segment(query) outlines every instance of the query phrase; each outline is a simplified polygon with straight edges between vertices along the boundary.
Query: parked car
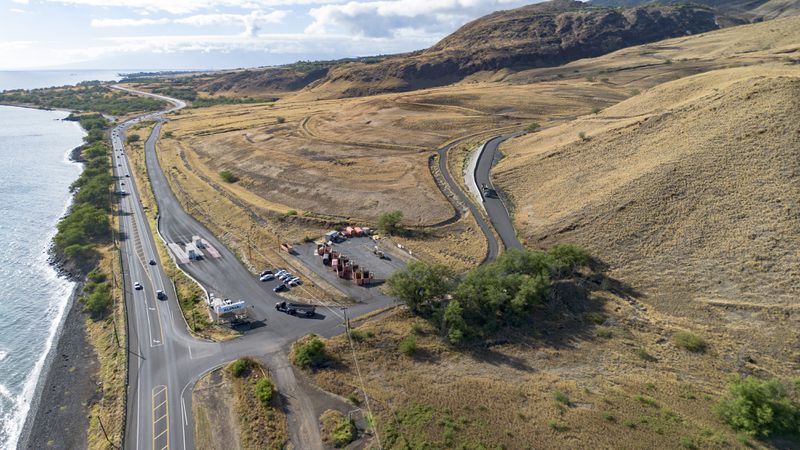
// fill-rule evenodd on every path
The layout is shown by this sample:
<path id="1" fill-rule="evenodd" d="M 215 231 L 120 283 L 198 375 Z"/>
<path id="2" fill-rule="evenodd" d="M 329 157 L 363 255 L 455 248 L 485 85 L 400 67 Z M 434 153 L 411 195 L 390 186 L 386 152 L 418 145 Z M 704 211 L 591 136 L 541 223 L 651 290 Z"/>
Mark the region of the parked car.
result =
<path id="1" fill-rule="evenodd" d="M 288 273 L 285 269 L 280 269 L 274 274 L 279 277 L 280 276 L 285 274 Z"/>
<path id="2" fill-rule="evenodd" d="M 275 278 L 273 274 L 269 273 L 270 274 L 265 274 L 259 277 L 259 280 L 263 282 L 270 281 L 274 280 Z"/>
<path id="3" fill-rule="evenodd" d="M 301 282 L 298 278 L 294 278 L 290 280 L 289 280 L 288 284 L 292 287 L 296 287 L 300 285 L 301 283 Z"/>
<path id="4" fill-rule="evenodd" d="M 142 285 L 138 282 L 135 282 L 133 285 L 134 289 L 137 290 L 141 290 L 143 289 Z"/>
<path id="5" fill-rule="evenodd" d="M 163 300 L 167 299 L 167 297 L 165 293 L 161 290 L 157 290 L 156 293 L 156 295 L 159 300 Z"/>
<path id="6" fill-rule="evenodd" d="M 274 275 L 272 271 L 270 270 L 263 270 L 265 271 L 261 272 L 259 276 L 262 277 L 266 275 Z"/>
<path id="7" fill-rule="evenodd" d="M 289 290 L 288 286 L 285 284 L 281 284 L 272 289 L 275 292 L 281 292 Z"/>
<path id="8" fill-rule="evenodd" d="M 292 274 L 291 274 L 287 272 L 287 273 L 284 274 L 279 276 L 278 278 L 282 281 L 286 281 L 291 278 L 292 278 Z"/>

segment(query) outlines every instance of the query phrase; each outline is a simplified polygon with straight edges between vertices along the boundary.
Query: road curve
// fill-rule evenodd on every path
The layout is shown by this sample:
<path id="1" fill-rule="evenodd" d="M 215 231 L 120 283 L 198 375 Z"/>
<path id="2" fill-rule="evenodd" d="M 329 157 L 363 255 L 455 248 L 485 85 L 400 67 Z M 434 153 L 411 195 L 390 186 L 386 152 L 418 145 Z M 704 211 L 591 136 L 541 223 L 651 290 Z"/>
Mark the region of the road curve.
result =
<path id="1" fill-rule="evenodd" d="M 491 170 L 495 162 L 499 145 L 508 139 L 519 136 L 521 132 L 516 132 L 493 137 L 486 142 L 482 149 L 475 168 L 474 178 L 486 212 L 491 222 L 501 239 L 506 249 L 524 249 L 518 238 L 510 217 L 508 209 L 502 199 L 497 195 L 487 196 L 480 187 L 484 184 L 493 190 L 495 190 L 491 180 Z"/>

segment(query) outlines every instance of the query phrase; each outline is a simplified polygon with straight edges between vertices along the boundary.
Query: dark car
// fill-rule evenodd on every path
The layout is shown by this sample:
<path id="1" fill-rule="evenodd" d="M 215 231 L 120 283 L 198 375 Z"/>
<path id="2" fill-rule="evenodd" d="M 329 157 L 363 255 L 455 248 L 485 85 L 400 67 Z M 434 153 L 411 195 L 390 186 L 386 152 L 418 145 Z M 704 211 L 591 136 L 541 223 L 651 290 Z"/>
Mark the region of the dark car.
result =
<path id="1" fill-rule="evenodd" d="M 165 293 L 161 290 L 157 290 L 156 293 L 156 295 L 159 300 L 163 300 L 167 299 L 167 297 Z"/>
<path id="2" fill-rule="evenodd" d="M 150 265 L 156 265 L 156 261 L 151 259 L 149 262 Z"/>
<path id="3" fill-rule="evenodd" d="M 286 284 L 281 284 L 279 285 L 278 285 L 274 288 L 273 289 L 274 292 L 281 292 L 289 290 L 289 289 Z"/>

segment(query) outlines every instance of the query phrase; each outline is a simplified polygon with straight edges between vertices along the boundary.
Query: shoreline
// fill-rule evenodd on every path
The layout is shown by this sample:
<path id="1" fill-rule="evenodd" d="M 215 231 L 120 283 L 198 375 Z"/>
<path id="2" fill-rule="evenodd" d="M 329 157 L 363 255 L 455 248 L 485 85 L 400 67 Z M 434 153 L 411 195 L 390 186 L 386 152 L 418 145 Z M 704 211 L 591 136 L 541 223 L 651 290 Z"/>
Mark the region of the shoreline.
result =
<path id="1" fill-rule="evenodd" d="M 63 260 L 56 255 L 51 236 L 47 252 L 47 263 L 55 272 L 56 277 L 75 283 L 55 330 L 49 349 L 37 378 L 27 413 L 17 440 L 16 449 L 65 448 L 86 448 L 89 422 L 88 410 L 99 391 L 94 379 L 99 362 L 93 348 L 88 342 L 85 322 L 86 317 L 80 306 L 79 295 L 83 287 L 83 281 L 80 276 L 70 271 Z M 73 163 L 81 164 L 83 173 L 85 166 L 80 154 L 84 143 L 66 152 L 68 160 Z M 73 205 L 72 195 L 59 221 L 69 214 Z M 50 111 L 55 111 L 50 109 L 13 105 L 2 105 Z M 83 409 L 81 414 L 76 414 L 75 408 Z M 55 110 L 71 114 L 70 110 Z M 56 443 L 53 437 L 62 438 Z M 83 133 L 88 134 L 82 127 Z"/>

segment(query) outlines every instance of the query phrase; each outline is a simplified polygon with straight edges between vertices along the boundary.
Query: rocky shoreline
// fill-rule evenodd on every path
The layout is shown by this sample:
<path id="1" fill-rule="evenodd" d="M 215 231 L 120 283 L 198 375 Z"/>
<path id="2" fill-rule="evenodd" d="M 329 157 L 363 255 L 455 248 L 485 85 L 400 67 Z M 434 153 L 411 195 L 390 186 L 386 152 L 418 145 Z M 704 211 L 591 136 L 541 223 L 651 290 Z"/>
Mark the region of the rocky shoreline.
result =
<path id="1" fill-rule="evenodd" d="M 63 449 L 88 448 L 87 438 L 89 423 L 89 410 L 93 402 L 99 399 L 100 391 L 96 383 L 96 374 L 99 369 L 99 361 L 86 336 L 86 315 L 79 300 L 79 295 L 83 286 L 83 279 L 76 267 L 72 267 L 56 253 L 51 244 L 48 261 L 60 277 L 76 282 L 67 304 L 63 320 L 58 329 L 38 381 L 18 444 L 17 449 L 40 449 L 44 448 Z M 81 153 L 83 146 L 79 146 L 70 151 L 70 160 L 79 163 L 84 163 Z"/>

